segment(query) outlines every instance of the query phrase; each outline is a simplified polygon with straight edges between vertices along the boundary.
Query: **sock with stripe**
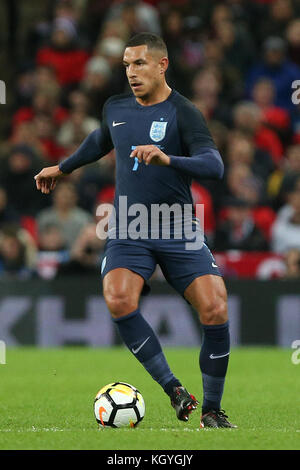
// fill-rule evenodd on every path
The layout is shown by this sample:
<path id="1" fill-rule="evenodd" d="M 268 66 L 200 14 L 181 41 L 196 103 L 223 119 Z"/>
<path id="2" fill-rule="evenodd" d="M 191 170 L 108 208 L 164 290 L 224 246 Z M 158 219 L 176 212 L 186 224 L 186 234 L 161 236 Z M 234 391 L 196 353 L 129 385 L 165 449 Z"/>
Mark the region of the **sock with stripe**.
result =
<path id="1" fill-rule="evenodd" d="M 174 376 L 169 367 L 158 339 L 150 325 L 146 321 L 137 308 L 137 310 L 125 316 L 115 319 L 114 320 L 120 335 L 126 345 L 152 377 L 155 381 L 159 383 L 167 394 L 170 395 L 174 387 L 181 386 L 181 384 L 178 379 Z"/>
<path id="2" fill-rule="evenodd" d="M 203 389 L 203 399 L 202 412 L 204 413 L 212 409 L 219 410 L 221 406 L 221 401 L 223 393 L 226 373 L 228 365 L 230 344 L 229 329 L 229 321 L 220 325 L 202 325 L 204 337 L 200 353 L 199 363 L 202 375 Z"/>

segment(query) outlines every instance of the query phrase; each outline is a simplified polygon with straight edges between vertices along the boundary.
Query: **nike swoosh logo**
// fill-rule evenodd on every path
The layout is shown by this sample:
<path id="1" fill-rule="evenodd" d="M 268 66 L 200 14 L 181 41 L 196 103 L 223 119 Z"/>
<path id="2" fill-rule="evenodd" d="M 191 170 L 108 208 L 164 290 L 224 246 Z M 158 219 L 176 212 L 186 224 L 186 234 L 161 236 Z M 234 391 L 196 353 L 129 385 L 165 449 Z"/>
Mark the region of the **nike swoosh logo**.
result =
<path id="1" fill-rule="evenodd" d="M 210 354 L 210 359 L 216 359 L 225 357 L 229 355 L 230 354 L 229 352 L 221 355 L 218 355 Z"/>
<path id="2" fill-rule="evenodd" d="M 102 426 L 105 427 L 105 423 L 104 425 L 102 414 L 103 416 L 103 412 L 105 413 L 107 412 L 105 408 L 104 407 L 100 407 L 99 412 L 99 416 Z"/>
<path id="3" fill-rule="evenodd" d="M 117 122 L 113 121 L 112 126 L 113 124 L 113 127 L 121 125 L 127 123 L 125 122 Z"/>
<path id="4" fill-rule="evenodd" d="M 212 261 L 212 267 L 213 267 L 217 268 L 218 266 L 214 263 Z"/>
<path id="5" fill-rule="evenodd" d="M 146 343 L 150 338 L 150 335 L 139 347 L 135 349 L 133 347 L 132 352 L 135 354 L 137 354 Z"/>

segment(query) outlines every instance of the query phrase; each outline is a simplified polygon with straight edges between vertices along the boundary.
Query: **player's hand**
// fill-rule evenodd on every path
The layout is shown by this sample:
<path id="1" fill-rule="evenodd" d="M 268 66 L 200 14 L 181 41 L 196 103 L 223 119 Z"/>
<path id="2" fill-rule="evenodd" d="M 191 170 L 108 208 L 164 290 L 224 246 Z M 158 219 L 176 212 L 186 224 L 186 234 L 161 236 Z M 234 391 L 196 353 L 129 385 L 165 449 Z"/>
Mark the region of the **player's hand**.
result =
<path id="1" fill-rule="evenodd" d="M 36 188 L 45 194 L 49 194 L 55 187 L 57 183 L 57 179 L 64 174 L 60 170 L 58 165 L 54 165 L 56 166 L 47 167 L 42 169 L 40 173 L 39 173 L 34 177 L 36 184 Z"/>
<path id="2" fill-rule="evenodd" d="M 143 160 L 146 165 L 150 164 L 166 166 L 170 164 L 170 157 L 160 150 L 157 146 L 153 145 L 142 145 L 135 148 L 130 155 L 131 158 L 137 157 L 140 164 Z"/>

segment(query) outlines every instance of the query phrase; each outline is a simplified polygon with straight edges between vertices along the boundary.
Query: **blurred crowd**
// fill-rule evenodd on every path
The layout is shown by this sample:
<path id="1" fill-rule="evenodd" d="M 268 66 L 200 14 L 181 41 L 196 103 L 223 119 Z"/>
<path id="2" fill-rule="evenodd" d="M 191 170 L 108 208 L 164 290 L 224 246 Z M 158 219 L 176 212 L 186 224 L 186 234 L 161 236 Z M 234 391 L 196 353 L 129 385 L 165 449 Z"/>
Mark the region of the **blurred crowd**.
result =
<path id="1" fill-rule="evenodd" d="M 205 230 L 209 246 L 215 251 L 239 250 L 246 251 L 270 251 L 281 254 L 286 263 L 285 277 L 300 277 L 300 106 L 295 81 L 300 81 L 300 3 L 295 0 L 140 0 L 53 0 L 47 4 L 44 17 L 28 27 L 21 54 L 16 54 L 17 67 L 14 88 L 13 112 L 0 146 L 0 275 L 22 278 L 37 276 L 48 279 L 67 274 L 98 271 L 104 244 L 96 235 L 96 207 L 103 202 L 113 203 L 115 158 L 114 151 L 94 164 L 77 170 L 61 181 L 52 195 L 43 195 L 36 190 L 33 177 L 44 166 L 56 164 L 70 155 L 88 134 L 101 125 L 102 106 L 109 96 L 129 90 L 122 62 L 124 47 L 129 37 L 138 32 L 147 31 L 162 35 L 168 47 L 170 63 L 167 79 L 170 86 L 189 98 L 203 114 L 224 161 L 225 175 L 222 182 L 195 180 L 191 186 L 195 204 L 203 203 L 205 207 Z"/>

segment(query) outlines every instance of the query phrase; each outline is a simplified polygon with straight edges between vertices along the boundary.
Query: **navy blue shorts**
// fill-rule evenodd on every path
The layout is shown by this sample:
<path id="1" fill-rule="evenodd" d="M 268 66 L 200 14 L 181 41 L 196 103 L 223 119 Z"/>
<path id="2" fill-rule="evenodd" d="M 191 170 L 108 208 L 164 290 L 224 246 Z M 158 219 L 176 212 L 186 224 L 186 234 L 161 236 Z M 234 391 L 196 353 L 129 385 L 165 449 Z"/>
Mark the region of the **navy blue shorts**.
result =
<path id="1" fill-rule="evenodd" d="M 177 292 L 183 296 L 185 290 L 194 279 L 200 276 L 208 274 L 221 275 L 213 256 L 206 244 L 203 244 L 201 249 L 195 250 L 187 250 L 185 245 L 187 241 L 183 239 L 157 240 L 130 240 L 108 239 L 106 245 L 106 247 L 101 266 L 101 274 L 103 278 L 110 271 L 116 268 L 126 268 L 138 274 L 144 278 L 145 282 L 144 295 L 150 290 L 146 283 L 152 275 L 158 263 L 167 281 Z"/>

